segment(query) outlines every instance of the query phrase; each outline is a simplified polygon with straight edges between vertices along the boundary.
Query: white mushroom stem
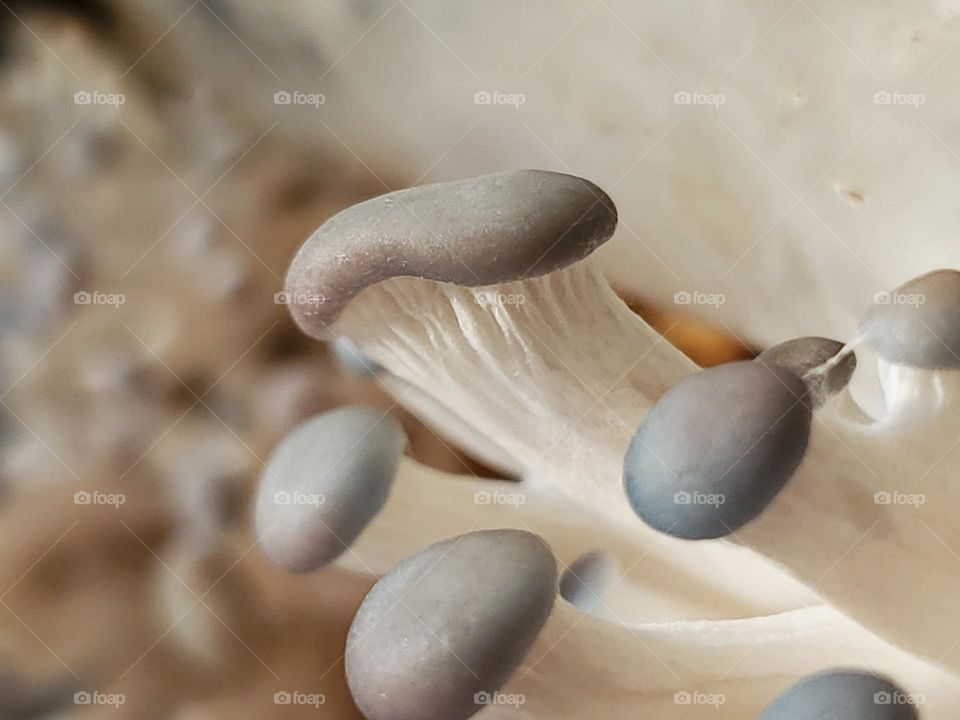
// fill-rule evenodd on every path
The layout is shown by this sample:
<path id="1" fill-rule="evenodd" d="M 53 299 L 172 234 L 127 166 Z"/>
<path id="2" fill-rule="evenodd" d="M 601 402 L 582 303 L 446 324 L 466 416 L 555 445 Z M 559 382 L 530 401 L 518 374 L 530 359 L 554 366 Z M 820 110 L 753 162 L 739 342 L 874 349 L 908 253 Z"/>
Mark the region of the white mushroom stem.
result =
<path id="1" fill-rule="evenodd" d="M 584 553 L 601 547 L 617 559 L 620 569 L 604 597 L 602 611 L 619 622 L 668 621 L 691 618 L 724 618 L 766 614 L 817 601 L 792 579 L 753 587 L 749 594 L 737 592 L 727 579 L 730 573 L 755 572 L 756 558 L 740 548 L 701 546 L 700 562 L 717 562 L 723 571 L 710 572 L 669 562 L 657 551 L 667 544 L 690 547 L 669 538 L 661 538 L 661 544 L 650 546 L 635 533 L 621 534 L 599 522 L 566 499 L 529 483 L 513 483 L 447 474 L 403 458 L 386 505 L 339 563 L 353 570 L 382 575 L 407 556 L 411 556 L 431 544 L 466 531 L 499 528 L 525 529 L 541 536 L 550 544 L 562 571 Z"/>
<path id="2" fill-rule="evenodd" d="M 687 720 L 698 717 L 737 720 L 757 717 L 765 705 L 800 677 L 833 667 L 864 667 L 889 676 L 909 692 L 926 700 L 922 710 L 931 718 L 951 716 L 953 695 L 960 690 L 960 680 L 943 670 L 907 654 L 867 632 L 832 608 L 821 606 L 744 620 L 638 624 L 625 627 L 584 613 L 559 601 L 529 654 L 502 691 L 504 702 L 512 695 L 524 698 L 520 707 L 494 706 L 483 717 L 507 719 L 532 718 L 657 718 L 661 720 Z"/>
<path id="3" fill-rule="evenodd" d="M 785 488 L 757 520 L 738 531 L 732 539 L 771 557 L 850 616 L 897 644 L 958 672 L 960 667 L 960 616 L 954 600 L 960 596 L 960 531 L 954 518 L 960 495 L 956 481 L 960 371 L 929 371 L 881 363 L 880 376 L 889 411 L 872 424 L 850 423 L 819 414 L 802 464 Z"/>
<path id="4" fill-rule="evenodd" d="M 480 288 L 468 288 L 416 278 L 395 278 L 365 289 L 347 307 L 331 330 L 346 335 L 397 379 L 384 381 L 402 403 L 458 416 L 521 470 L 530 491 L 557 492 L 571 502 L 593 527 L 610 524 L 610 531 L 638 547 L 645 562 L 675 569 L 676 577 L 663 581 L 686 586 L 690 578 L 700 578 L 706 594 L 722 586 L 730 597 L 738 597 L 742 609 L 732 614 L 741 617 L 755 613 L 759 597 L 768 591 L 792 608 L 809 601 L 810 595 L 763 560 L 725 545 L 697 546 L 661 536 L 637 521 L 626 502 L 622 485 L 622 458 L 632 433 L 655 400 L 672 385 L 697 370 L 694 364 L 621 303 L 589 258 L 570 267 L 538 278 Z M 624 568 L 638 559 L 627 557 Z"/>

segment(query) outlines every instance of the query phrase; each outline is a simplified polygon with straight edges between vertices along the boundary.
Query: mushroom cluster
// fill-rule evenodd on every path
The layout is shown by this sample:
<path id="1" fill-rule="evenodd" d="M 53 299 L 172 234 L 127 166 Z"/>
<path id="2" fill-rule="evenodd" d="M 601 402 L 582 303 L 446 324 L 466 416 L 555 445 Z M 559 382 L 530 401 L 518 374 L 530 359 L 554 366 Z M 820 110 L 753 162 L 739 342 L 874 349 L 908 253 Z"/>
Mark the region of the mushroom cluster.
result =
<path id="1" fill-rule="evenodd" d="M 960 271 L 936 270 L 874 300 L 858 336 L 845 343 L 813 336 L 790 340 L 755 358 L 700 370 L 618 300 L 590 257 L 614 233 L 618 214 L 608 195 L 586 179 L 526 169 L 394 192 L 349 207 L 323 224 L 301 247 L 286 276 L 289 307 L 298 326 L 313 338 L 336 342 L 338 356 L 377 379 L 404 405 L 514 481 L 463 478 L 428 468 L 404 456 L 404 431 L 385 414 L 356 405 L 315 417 L 292 432 L 267 462 L 256 501 L 255 524 L 263 552 L 297 574 L 337 562 L 376 581 L 353 619 L 345 650 L 346 679 L 358 708 L 371 720 L 458 720 L 479 713 L 492 718 L 627 718 L 898 719 L 949 716 L 960 691 L 960 616 L 951 605 L 960 588 L 953 550 L 960 540 L 950 499 L 960 399 Z"/>

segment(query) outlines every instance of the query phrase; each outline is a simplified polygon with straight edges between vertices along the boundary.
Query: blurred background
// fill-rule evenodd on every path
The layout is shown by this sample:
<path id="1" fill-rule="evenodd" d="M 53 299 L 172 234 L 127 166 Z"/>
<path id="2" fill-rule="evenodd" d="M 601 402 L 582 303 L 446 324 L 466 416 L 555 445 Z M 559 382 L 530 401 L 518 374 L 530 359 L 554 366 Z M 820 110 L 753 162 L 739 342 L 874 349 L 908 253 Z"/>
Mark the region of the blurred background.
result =
<path id="1" fill-rule="evenodd" d="M 634 309 L 702 365 L 748 356 L 770 343 L 801 334 L 848 335 L 873 294 L 937 265 L 956 264 L 959 181 L 953 94 L 938 92 L 955 75 L 956 9 L 946 2 L 877 8 L 866 16 L 818 2 L 489 2 L 473 6 L 422 1 L 61 0 L 0 2 L 0 518 L 0 718 L 171 718 L 358 717 L 344 686 L 342 656 L 346 628 L 370 580 L 336 567 L 308 577 L 292 577 L 262 560 L 250 529 L 248 495 L 277 440 L 307 416 L 350 402 L 373 404 L 399 416 L 411 439 L 409 452 L 430 466 L 489 477 L 493 473 L 397 406 L 372 379 L 349 374 L 323 346 L 298 334 L 283 307 L 282 277 L 296 248 L 325 218 L 358 200 L 411 185 L 527 165 L 584 175 L 609 190 L 621 209 L 622 227 L 602 256 L 617 290 Z M 276 694 L 295 690 L 322 698 L 323 704 L 277 704 Z"/>

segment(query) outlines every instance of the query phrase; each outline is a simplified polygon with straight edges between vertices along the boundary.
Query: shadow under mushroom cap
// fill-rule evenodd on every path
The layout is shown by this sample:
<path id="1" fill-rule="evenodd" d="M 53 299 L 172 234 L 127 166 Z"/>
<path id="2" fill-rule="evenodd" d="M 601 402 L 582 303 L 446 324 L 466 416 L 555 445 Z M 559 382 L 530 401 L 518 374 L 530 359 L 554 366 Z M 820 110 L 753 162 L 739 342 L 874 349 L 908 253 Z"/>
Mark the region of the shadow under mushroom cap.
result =
<path id="1" fill-rule="evenodd" d="M 613 235 L 618 216 L 612 200 L 596 185 L 572 175 L 536 170 L 519 170 L 412 188 L 380 196 L 345 209 L 324 223 L 302 246 L 290 267 L 285 286 L 292 316 L 306 333 L 321 338 L 349 301 L 363 289 L 392 277 L 411 276 L 475 287 L 541 276 L 581 260 Z"/>

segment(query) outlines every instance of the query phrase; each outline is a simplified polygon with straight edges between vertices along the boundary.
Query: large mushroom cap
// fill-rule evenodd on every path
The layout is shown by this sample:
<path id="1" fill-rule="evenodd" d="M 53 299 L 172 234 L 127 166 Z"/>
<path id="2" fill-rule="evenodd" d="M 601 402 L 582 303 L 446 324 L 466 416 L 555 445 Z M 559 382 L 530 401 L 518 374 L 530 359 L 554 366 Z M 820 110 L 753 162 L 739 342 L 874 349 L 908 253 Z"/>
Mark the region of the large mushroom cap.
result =
<path id="1" fill-rule="evenodd" d="M 551 551 L 538 536 L 519 530 L 490 530 L 471 533 L 437 543 L 401 563 L 377 583 L 364 600 L 352 624 L 347 641 L 346 664 L 347 680 L 357 705 L 369 720 L 461 720 L 481 711 L 492 694 L 499 690 L 524 658 L 551 612 L 557 588 L 557 565 Z"/>
<path id="2" fill-rule="evenodd" d="M 540 276 L 567 266 L 585 257 L 612 235 L 618 219 L 614 203 L 605 193 L 589 181 L 566 174 L 535 170 L 518 170 L 411 188 L 377 197 L 345 209 L 323 224 L 301 247 L 288 272 L 286 289 L 292 315 L 306 333 L 321 338 L 351 299 L 366 287 L 397 276 L 412 276 L 474 287 Z"/>
<path id="3" fill-rule="evenodd" d="M 790 478 L 804 455 L 810 431 L 811 411 L 803 399 L 807 391 L 803 382 L 789 370 L 750 361 L 731 363 L 708 369 L 675 385 L 655 405 L 633 437 L 625 457 L 624 478 L 626 493 L 635 512 L 652 527 L 677 537 L 692 539 L 716 538 L 727 535 L 757 516 Z"/>

